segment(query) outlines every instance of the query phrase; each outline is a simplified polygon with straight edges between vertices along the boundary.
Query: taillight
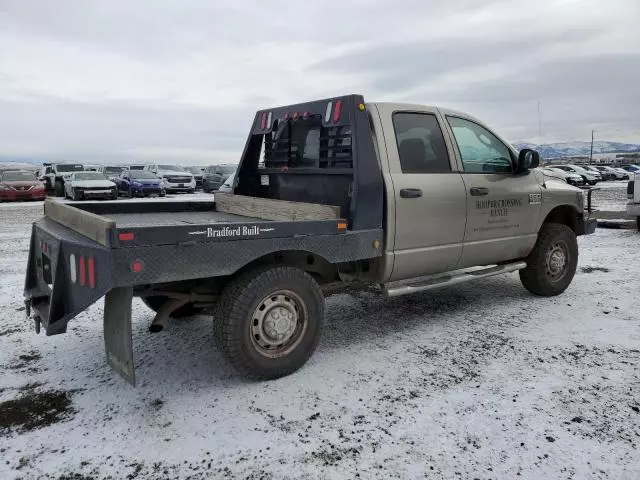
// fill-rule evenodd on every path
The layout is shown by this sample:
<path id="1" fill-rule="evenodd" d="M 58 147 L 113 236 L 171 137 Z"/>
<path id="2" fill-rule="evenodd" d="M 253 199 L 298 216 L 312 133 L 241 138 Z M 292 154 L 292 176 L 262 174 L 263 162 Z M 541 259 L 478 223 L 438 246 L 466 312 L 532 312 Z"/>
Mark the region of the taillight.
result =
<path id="1" fill-rule="evenodd" d="M 136 273 L 140 273 L 143 270 L 144 266 L 143 262 L 139 260 L 135 260 L 137 261 L 132 262 L 131 267 L 132 272 Z"/>
<path id="2" fill-rule="evenodd" d="M 265 130 L 271 126 L 272 118 L 272 112 L 263 112 L 261 118 L 261 130 Z"/>
<path id="3" fill-rule="evenodd" d="M 79 282 L 80 286 L 85 286 L 86 282 L 86 274 L 85 257 L 81 256 L 79 260 Z"/>
<path id="4" fill-rule="evenodd" d="M 121 241 L 133 241 L 134 239 L 134 233 L 132 232 L 123 232 L 118 234 L 118 239 Z"/>
<path id="5" fill-rule="evenodd" d="M 89 287 L 93 289 L 94 287 L 95 289 L 96 279 L 95 264 L 94 257 L 89 257 L 87 261 L 88 273 L 88 279 Z"/>
<path id="6" fill-rule="evenodd" d="M 342 100 L 337 100 L 335 106 L 333 114 L 333 118 L 332 118 L 334 123 L 339 121 L 341 116 L 342 108 L 343 103 Z"/>
<path id="7" fill-rule="evenodd" d="M 75 254 L 70 254 L 69 259 L 69 273 L 71 282 L 76 284 L 76 280 L 80 286 L 88 286 L 93 289 L 96 285 L 97 278 L 96 273 L 95 259 L 91 256 L 87 257 L 79 256 L 77 266 L 76 265 L 76 258 Z"/>

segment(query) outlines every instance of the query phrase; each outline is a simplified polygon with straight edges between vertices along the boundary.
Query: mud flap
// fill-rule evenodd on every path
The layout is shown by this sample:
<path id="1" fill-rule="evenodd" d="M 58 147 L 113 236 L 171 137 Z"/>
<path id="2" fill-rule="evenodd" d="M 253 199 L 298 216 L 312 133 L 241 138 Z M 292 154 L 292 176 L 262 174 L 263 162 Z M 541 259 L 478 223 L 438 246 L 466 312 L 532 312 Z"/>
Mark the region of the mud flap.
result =
<path id="1" fill-rule="evenodd" d="M 133 288 L 129 287 L 111 289 L 105 296 L 104 317 L 104 335 L 107 363 L 129 383 L 135 387 L 135 372 L 133 358 L 131 313 L 133 293 Z"/>

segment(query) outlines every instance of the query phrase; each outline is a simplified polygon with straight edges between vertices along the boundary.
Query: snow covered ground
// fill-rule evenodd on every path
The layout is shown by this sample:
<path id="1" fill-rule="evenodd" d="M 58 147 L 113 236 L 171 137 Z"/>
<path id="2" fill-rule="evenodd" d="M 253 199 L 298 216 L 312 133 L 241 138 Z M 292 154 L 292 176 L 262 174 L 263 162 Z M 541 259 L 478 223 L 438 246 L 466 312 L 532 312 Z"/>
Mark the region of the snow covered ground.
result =
<path id="1" fill-rule="evenodd" d="M 37 336 L 23 314 L 22 288 L 31 222 L 41 215 L 42 203 L 0 205 L 0 478 L 112 479 L 201 478 L 418 478 L 639 479 L 640 473 L 640 267 L 637 260 L 640 234 L 632 230 L 602 230 L 580 239 L 581 255 L 578 273 L 567 293 L 555 298 L 535 298 L 521 287 L 517 274 L 457 286 L 446 290 L 385 300 L 368 293 L 335 296 L 328 300 L 326 331 L 319 348 L 305 368 L 282 380 L 258 383 L 246 381 L 234 374 L 213 345 L 210 317 L 199 317 L 174 323 L 156 336 L 146 332 L 153 313 L 140 303 L 134 305 L 134 341 L 139 387 L 131 388 L 105 365 L 100 302 L 70 322 L 68 334 L 53 337 Z"/>

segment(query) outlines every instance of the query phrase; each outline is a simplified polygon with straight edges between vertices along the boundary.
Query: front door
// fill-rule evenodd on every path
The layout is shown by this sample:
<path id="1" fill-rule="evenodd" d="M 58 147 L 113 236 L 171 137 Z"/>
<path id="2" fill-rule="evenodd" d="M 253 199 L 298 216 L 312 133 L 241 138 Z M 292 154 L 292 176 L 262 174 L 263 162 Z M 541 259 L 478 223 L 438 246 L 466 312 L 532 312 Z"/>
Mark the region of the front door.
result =
<path id="1" fill-rule="evenodd" d="M 464 238 L 463 250 L 459 266 L 463 268 L 480 265 L 489 265 L 497 262 L 525 257 L 534 245 L 537 238 L 537 228 L 541 202 L 541 188 L 534 172 L 530 171 L 520 175 L 514 175 L 515 153 L 490 130 L 471 119 L 450 115 L 445 115 L 449 130 L 456 144 L 462 168 L 461 173 L 467 196 L 467 221 Z"/>
<path id="2" fill-rule="evenodd" d="M 432 109 L 417 106 L 415 111 L 381 111 L 380 117 L 387 132 L 392 130 L 394 135 L 385 135 L 385 139 L 392 138 L 396 141 L 386 145 L 395 206 L 395 230 L 393 250 L 394 254 L 391 281 L 399 280 L 452 270 L 457 266 L 461 254 L 466 217 L 466 206 L 464 185 L 460 174 L 454 171 L 455 159 L 450 158 L 448 151 L 451 146 L 449 139 L 445 140 L 437 112 Z"/>

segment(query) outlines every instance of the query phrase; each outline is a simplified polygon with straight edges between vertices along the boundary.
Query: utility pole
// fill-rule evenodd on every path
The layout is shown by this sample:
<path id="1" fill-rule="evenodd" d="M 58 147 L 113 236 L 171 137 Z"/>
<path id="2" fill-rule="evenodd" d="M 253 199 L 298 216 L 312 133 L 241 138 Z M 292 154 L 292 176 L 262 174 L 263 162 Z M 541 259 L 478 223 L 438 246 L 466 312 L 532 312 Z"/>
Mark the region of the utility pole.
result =
<path id="1" fill-rule="evenodd" d="M 592 130 L 591 135 L 591 144 L 589 161 L 589 165 L 593 164 L 592 163 L 593 150 L 594 136 L 594 130 Z"/>
<path id="2" fill-rule="evenodd" d="M 539 100 L 537 104 L 538 113 L 538 117 L 539 137 L 539 143 L 542 144 L 542 126 L 540 112 L 540 104 Z"/>

